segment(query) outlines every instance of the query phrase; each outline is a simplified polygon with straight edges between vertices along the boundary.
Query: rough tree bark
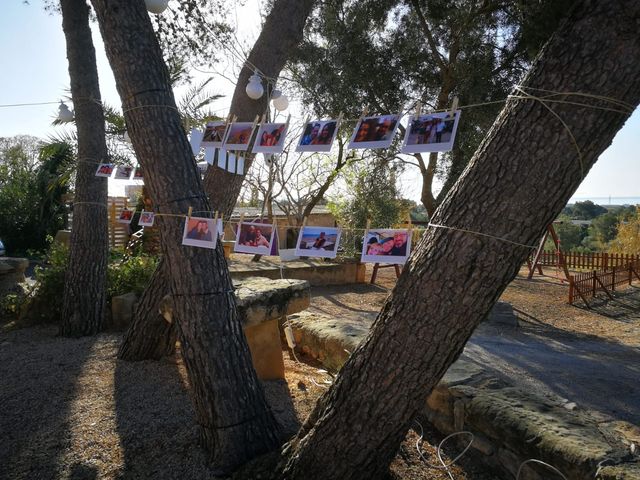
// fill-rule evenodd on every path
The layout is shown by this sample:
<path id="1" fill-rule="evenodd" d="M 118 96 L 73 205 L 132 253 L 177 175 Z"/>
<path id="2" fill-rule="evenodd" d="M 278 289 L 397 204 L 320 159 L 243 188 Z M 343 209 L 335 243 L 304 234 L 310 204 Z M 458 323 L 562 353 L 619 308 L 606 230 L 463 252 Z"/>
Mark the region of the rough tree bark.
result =
<path id="1" fill-rule="evenodd" d="M 106 301 L 106 275 L 108 251 L 107 200 L 107 179 L 94 176 L 99 162 L 107 158 L 104 115 L 100 103 L 100 94 L 95 54 L 89 22 L 89 8 L 83 0 L 61 0 L 61 5 L 69 66 L 70 84 L 76 119 L 78 151 L 78 164 L 76 178 L 73 223 L 70 244 L 69 261 L 65 277 L 62 319 L 60 334 L 66 336 L 94 335 L 100 331 L 104 321 Z"/>
<path id="2" fill-rule="evenodd" d="M 343 479 L 383 478 L 416 412 L 422 407 L 425 398 L 462 351 L 467 340 L 517 272 L 532 248 L 516 244 L 535 246 L 547 225 L 556 217 L 589 170 L 640 101 L 640 38 L 638 34 L 640 3 L 634 0 L 599 1 L 583 0 L 547 44 L 522 83 L 537 97 L 549 94 L 535 89 L 603 95 L 624 103 L 609 102 L 569 93 L 547 97 L 547 107 L 534 99 L 509 100 L 467 168 L 435 214 L 432 223 L 451 228 L 429 228 L 413 254 L 369 334 L 342 369 L 333 386 L 320 401 L 284 454 L 282 479 Z M 591 108 L 555 101 L 587 103 Z M 547 108 L 553 109 L 566 124 L 568 129 Z M 572 133 L 580 149 L 579 155 L 568 130 Z M 478 232 L 494 236 L 490 238 L 468 232 Z M 613 108 L 614 112 L 593 107 Z"/>
<path id="3" fill-rule="evenodd" d="M 161 235 L 162 251 L 170 273 L 168 279 L 178 322 L 180 338 L 202 441 L 210 453 L 216 473 L 226 473 L 258 454 L 277 448 L 280 444 L 281 430 L 268 406 L 252 365 L 251 356 L 237 314 L 231 281 L 221 245 L 214 250 L 182 246 L 181 242 L 186 213 L 191 206 L 194 211 L 211 211 L 210 206 L 203 189 L 199 173 L 176 107 L 166 67 L 143 2 L 126 0 L 92 0 L 97 16 L 109 61 L 115 77 L 127 126 L 137 158 L 145 170 L 145 185 L 160 215 L 157 220 Z"/>
<path id="4" fill-rule="evenodd" d="M 172 328 L 158 313 L 159 302 L 169 293 L 167 282 L 162 280 L 168 278 L 168 267 L 162 258 L 149 286 L 143 293 L 130 326 L 125 335 L 118 354 L 121 359 L 132 361 L 150 359 L 156 359 L 173 352 L 172 338 L 176 336 Z M 264 74 L 272 78 L 277 78 L 294 48 L 298 45 L 302 38 L 305 23 L 313 8 L 314 2 L 309 0 L 277 0 L 265 21 L 264 27 L 249 56 L 248 63 L 255 66 Z M 244 179 L 244 175 L 236 175 L 219 168 L 209 168 L 205 176 L 205 188 L 214 209 L 220 212 L 225 218 L 229 218 L 233 211 Z M 254 71 L 247 65 L 242 68 L 229 111 L 238 117 L 238 121 L 252 121 L 258 115 L 262 116 L 267 110 L 267 94 L 258 100 L 252 100 L 246 94 L 245 89 L 249 77 Z M 245 170 L 248 171 L 253 159 L 253 155 L 248 155 L 245 162 Z"/>

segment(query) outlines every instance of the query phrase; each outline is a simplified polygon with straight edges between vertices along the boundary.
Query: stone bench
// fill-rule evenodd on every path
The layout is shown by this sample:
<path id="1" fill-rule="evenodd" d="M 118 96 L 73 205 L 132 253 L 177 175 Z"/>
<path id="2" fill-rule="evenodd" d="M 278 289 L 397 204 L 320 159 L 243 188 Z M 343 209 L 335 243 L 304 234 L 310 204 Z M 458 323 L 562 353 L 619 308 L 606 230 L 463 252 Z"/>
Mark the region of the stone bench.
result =
<path id="1" fill-rule="evenodd" d="M 637 456 L 630 455 L 630 445 L 640 440 L 640 428 L 622 420 L 604 422 L 577 407 L 574 402 L 551 395 L 543 395 L 514 387 L 496 376 L 491 367 L 461 358 L 452 364 L 440 382 L 426 400 L 422 414 L 443 436 L 463 430 L 473 431 L 474 441 L 471 446 L 479 454 L 477 458 L 493 469 L 503 471 L 505 478 L 514 478 L 521 463 L 528 458 L 543 459 L 562 471 L 569 480 L 579 480 L 595 477 L 598 463 L 605 458 L 611 458 L 611 465 L 601 469 L 597 478 L 603 480 L 640 479 L 640 463 Z M 320 313 L 305 311 L 289 317 L 298 350 L 317 359 L 327 368 L 335 371 L 339 370 L 360 342 L 366 337 L 375 316 L 349 314 L 333 317 Z M 509 304 L 499 301 L 484 324 L 497 331 L 518 328 L 518 320 Z M 543 467 L 527 464 L 523 469 L 523 477 L 532 480 L 548 479 L 552 474 Z"/>
<path id="2" fill-rule="evenodd" d="M 284 366 L 279 321 L 282 317 L 306 310 L 310 303 L 310 288 L 308 282 L 301 280 L 275 280 L 259 277 L 250 277 L 240 280 L 234 280 L 235 292 L 239 319 L 242 325 L 251 353 L 254 367 L 259 378 L 264 380 L 277 379 L 284 379 Z M 161 312 L 167 321 L 172 322 L 172 310 L 171 297 L 167 295 L 161 306 Z"/>

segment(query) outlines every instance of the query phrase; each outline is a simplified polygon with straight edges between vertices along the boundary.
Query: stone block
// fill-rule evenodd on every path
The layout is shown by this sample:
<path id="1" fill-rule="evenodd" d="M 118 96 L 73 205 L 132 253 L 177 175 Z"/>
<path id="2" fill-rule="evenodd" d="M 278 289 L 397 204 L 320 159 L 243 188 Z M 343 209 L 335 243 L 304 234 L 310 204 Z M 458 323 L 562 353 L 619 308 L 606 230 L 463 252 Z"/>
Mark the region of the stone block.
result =
<path id="1" fill-rule="evenodd" d="M 137 295 L 134 293 L 128 293 L 126 294 L 112 297 L 111 302 L 112 326 L 118 330 L 122 330 L 127 328 L 131 322 L 138 299 Z"/>
<path id="2" fill-rule="evenodd" d="M 244 330 L 251 353 L 254 367 L 259 378 L 263 380 L 284 379 L 284 364 L 280 339 L 280 335 L 277 318 L 256 325 L 245 327 Z"/>
<path id="3" fill-rule="evenodd" d="M 2 257 L 0 259 L 0 292 L 7 292 L 14 291 L 18 288 L 18 284 L 25 282 L 25 277 L 24 273 L 29 264 L 29 260 L 24 258 Z"/>

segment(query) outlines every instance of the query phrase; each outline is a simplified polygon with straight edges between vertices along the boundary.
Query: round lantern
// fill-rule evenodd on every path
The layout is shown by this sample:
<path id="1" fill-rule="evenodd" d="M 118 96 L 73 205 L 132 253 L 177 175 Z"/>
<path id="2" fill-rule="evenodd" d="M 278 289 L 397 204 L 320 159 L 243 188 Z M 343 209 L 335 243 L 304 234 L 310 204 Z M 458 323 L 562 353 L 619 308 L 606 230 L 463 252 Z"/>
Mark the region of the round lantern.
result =
<path id="1" fill-rule="evenodd" d="M 167 8 L 168 4 L 168 0 L 145 0 L 145 4 L 148 11 L 155 14 L 160 14 Z"/>
<path id="2" fill-rule="evenodd" d="M 264 92 L 264 88 L 261 81 L 260 76 L 255 73 L 249 78 L 249 81 L 246 87 L 246 92 L 249 97 L 254 100 L 261 98 Z"/>

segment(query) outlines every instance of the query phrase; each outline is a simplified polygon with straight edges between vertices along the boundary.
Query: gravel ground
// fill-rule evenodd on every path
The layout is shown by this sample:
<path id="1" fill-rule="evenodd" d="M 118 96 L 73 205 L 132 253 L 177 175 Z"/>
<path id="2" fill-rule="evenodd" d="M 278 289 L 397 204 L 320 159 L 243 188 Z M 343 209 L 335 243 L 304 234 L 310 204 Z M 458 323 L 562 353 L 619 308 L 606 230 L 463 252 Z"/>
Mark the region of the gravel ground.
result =
<path id="1" fill-rule="evenodd" d="M 156 362 L 127 363 L 115 360 L 121 333 L 105 333 L 93 338 L 67 339 L 56 336 L 56 328 L 48 326 L 0 332 L 0 479 L 129 479 L 212 478 L 204 453 L 197 444 L 197 431 L 184 368 L 179 355 Z M 631 307 L 616 306 L 618 313 L 606 305 L 599 305 L 600 311 L 589 311 L 564 304 L 567 287 L 547 277 L 528 282 L 518 278 L 505 292 L 502 299 L 512 303 L 515 309 L 533 323 L 553 327 L 559 332 L 591 334 L 627 345 L 640 345 L 639 311 L 632 309 L 640 288 L 620 298 Z M 270 404 L 282 424 L 292 433 L 309 413 L 325 389 L 314 385 L 328 378 L 311 362 L 299 364 L 290 360 L 284 352 L 287 381 L 264 382 Z M 394 283 L 393 269 L 380 271 L 378 285 L 366 284 L 312 289 L 312 308 L 330 314 L 366 312 L 377 313 Z M 410 432 L 391 468 L 394 478 L 409 480 L 450 478 L 445 472 L 428 468 L 415 452 L 416 432 Z M 466 454 L 453 469 L 454 479 L 496 480 L 497 475 L 479 470 L 472 455 Z M 437 464 L 433 447 L 425 444 L 430 463 Z M 427 439 L 434 444 L 441 440 L 435 432 L 426 431 Z M 455 446 L 447 446 L 445 451 L 455 457 Z"/>

